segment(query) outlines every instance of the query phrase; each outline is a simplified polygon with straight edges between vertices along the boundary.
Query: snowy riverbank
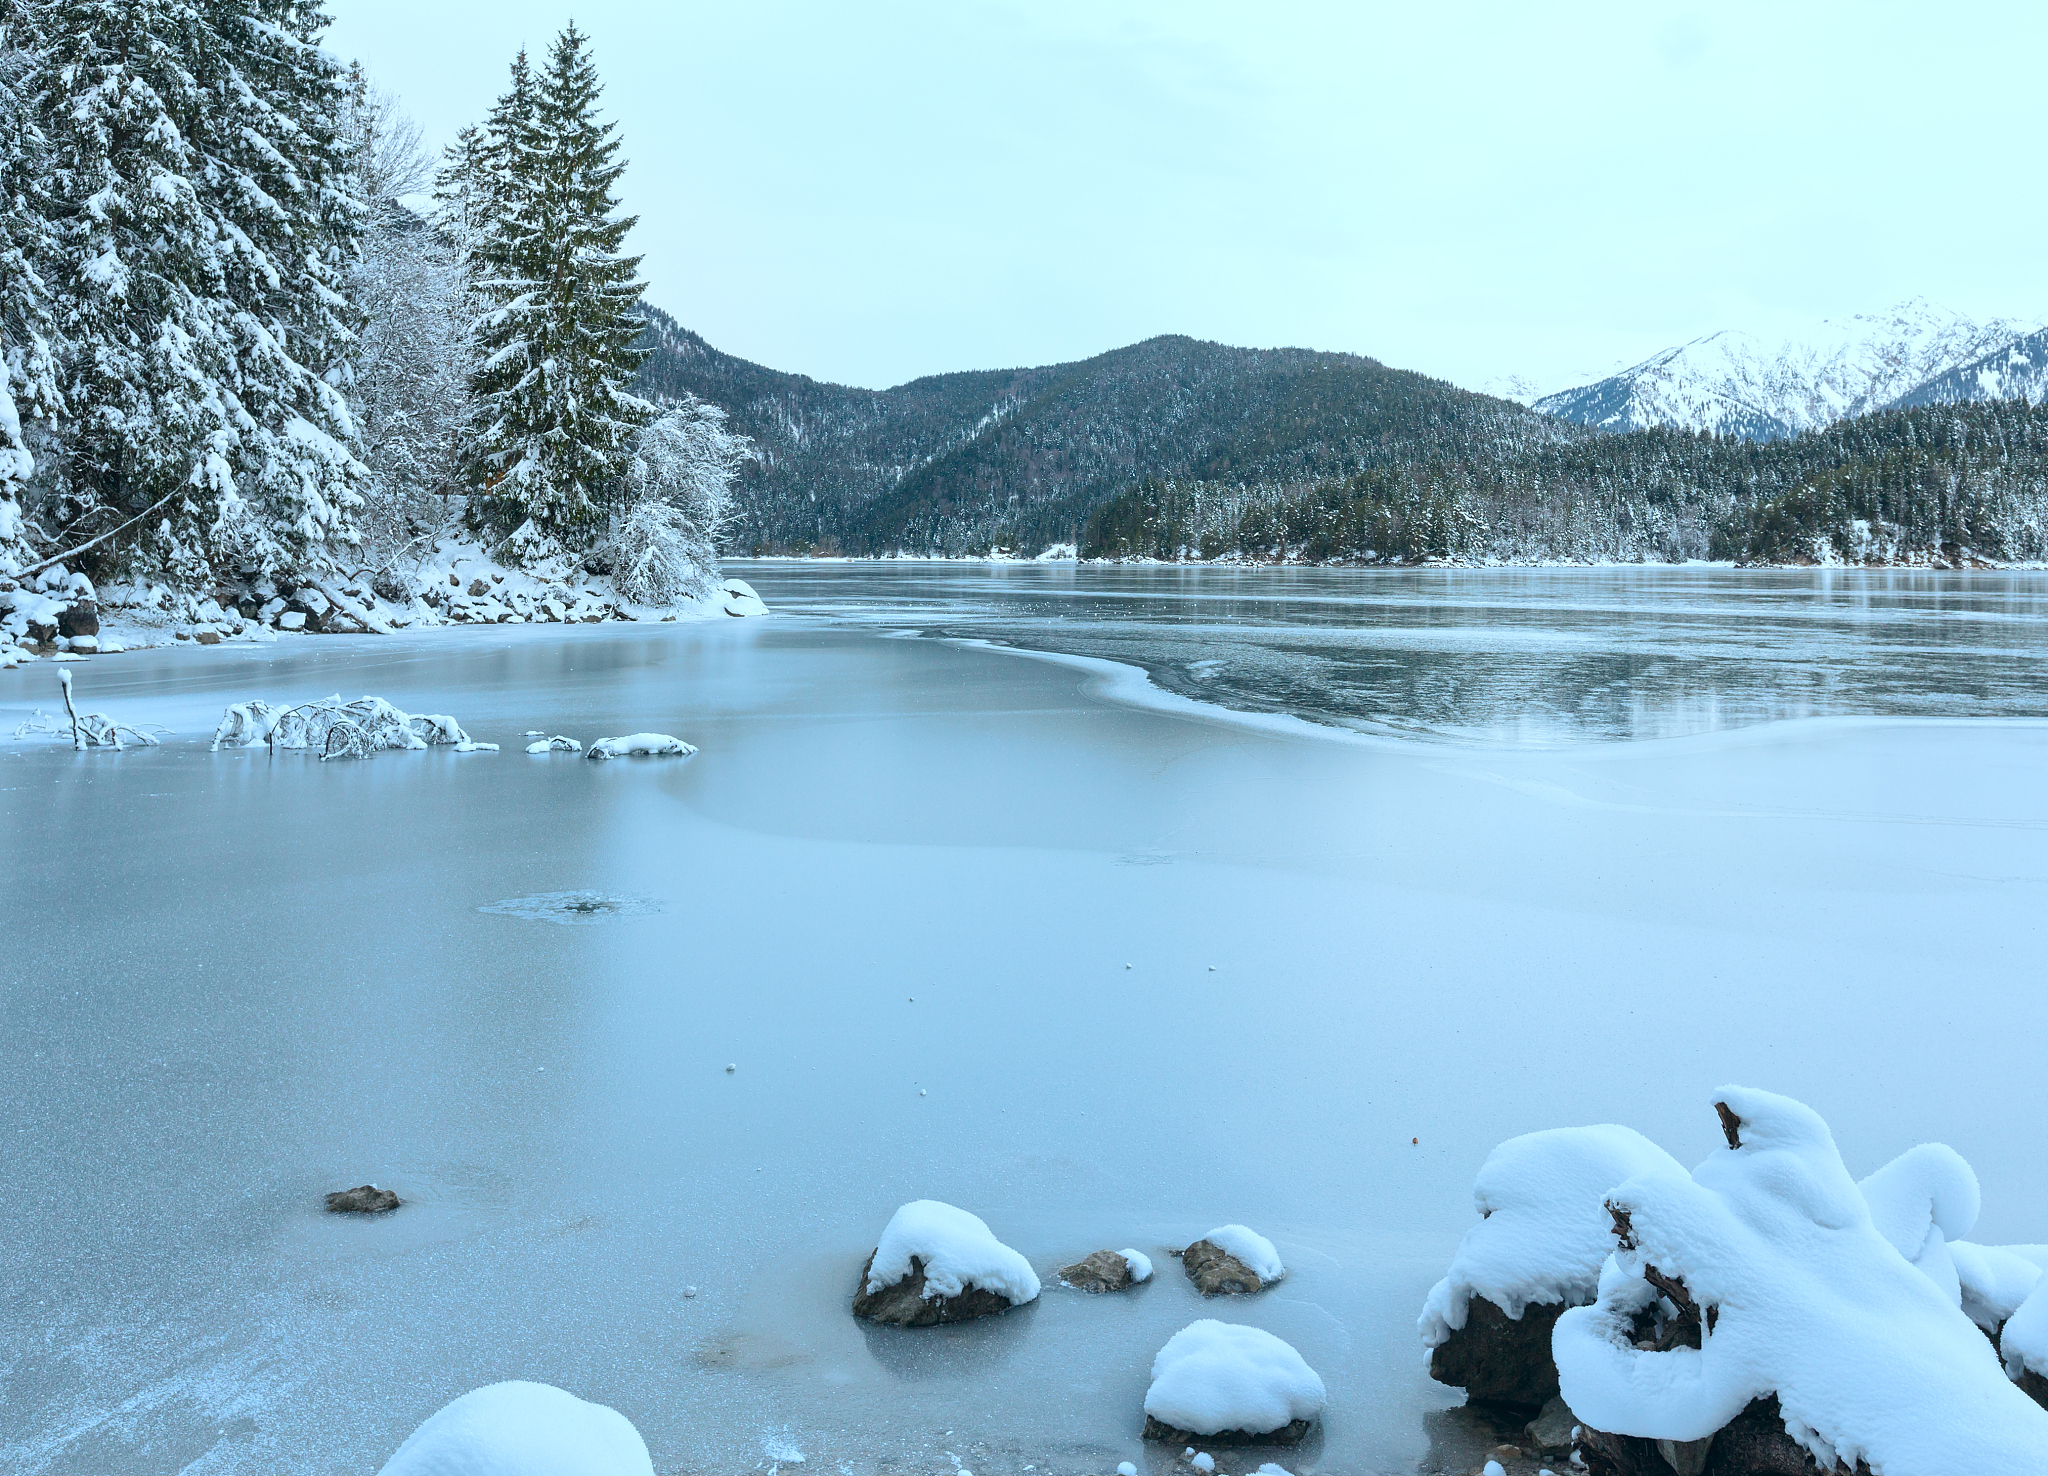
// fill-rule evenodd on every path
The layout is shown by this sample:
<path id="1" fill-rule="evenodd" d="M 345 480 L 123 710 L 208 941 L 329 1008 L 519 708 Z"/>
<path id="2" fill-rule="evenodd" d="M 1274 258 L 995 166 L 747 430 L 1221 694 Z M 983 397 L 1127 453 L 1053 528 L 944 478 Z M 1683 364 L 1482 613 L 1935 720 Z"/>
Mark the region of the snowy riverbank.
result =
<path id="1" fill-rule="evenodd" d="M 1017 1476 L 1191 1469 L 1139 1437 L 1154 1358 L 1178 1330 L 1217 1312 L 1174 1267 L 1111 1297 L 1056 1287 L 1056 1269 L 1100 1246 L 1160 1255 L 1233 1222 L 1271 1238 L 1287 1276 L 1227 1315 L 1286 1341 L 1327 1386 L 1328 1405 L 1290 1472 L 1474 1468 L 1492 1441 L 1425 1372 L 1414 1317 L 1472 1221 L 1471 1179 L 1495 1144 L 1538 1127 L 1627 1121 L 1689 1164 L 1721 1144 L 1700 1102 L 1730 1079 L 1793 1093 L 1822 1111 L 1856 1176 L 1929 1139 L 1953 1144 L 1986 1185 L 1975 1241 L 2038 1242 L 2048 1221 L 2028 1089 L 2048 1012 L 2034 983 L 2048 723 L 1814 719 L 1658 742 L 1551 748 L 1308 741 L 1198 705 L 1134 706 L 1104 688 L 1111 671 L 784 617 L 675 625 L 487 626 L 198 651 L 171 647 L 73 669 L 109 713 L 171 729 L 158 749 L 79 754 L 54 742 L 0 743 L 0 815 L 26 854 L 62 858 L 10 880 L 9 945 L 32 964 L 11 991 L 0 1105 L 17 1125 L 18 1238 L 1 1278 L 0 1333 L 18 1353 L 0 1466 L 371 1470 L 450 1399 L 506 1378 L 546 1381 L 631 1418 L 658 1468 L 912 1470 Z M 1032 1305 L 958 1328 L 864 1327 L 846 1303 L 889 1215 L 922 1197 L 973 1207 L 1046 1285 Z M 206 747 L 225 702 L 341 688 L 459 720 L 501 753 L 393 752 L 351 765 Z M 518 751 L 526 730 L 590 737 L 654 729 L 698 745 L 694 758 L 598 764 Z M 482 908 L 571 889 L 632 903 L 584 927 Z M 326 1190 L 389 1184 L 406 1207 L 369 1224 L 324 1214 Z M 50 703 L 47 667 L 0 673 L 0 718 Z M 133 1190 L 141 1175 L 179 1186 L 180 1214 Z"/>

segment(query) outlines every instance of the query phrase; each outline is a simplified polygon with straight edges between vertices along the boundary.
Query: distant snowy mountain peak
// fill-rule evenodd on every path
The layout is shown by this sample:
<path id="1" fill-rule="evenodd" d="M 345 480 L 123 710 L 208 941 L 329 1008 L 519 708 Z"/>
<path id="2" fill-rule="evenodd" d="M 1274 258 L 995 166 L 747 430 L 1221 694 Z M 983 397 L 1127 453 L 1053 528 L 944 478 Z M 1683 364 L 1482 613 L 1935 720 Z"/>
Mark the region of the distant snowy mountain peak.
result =
<path id="1" fill-rule="evenodd" d="M 2024 399 L 2037 404 L 2048 401 L 2048 327 L 2017 339 L 1976 360 L 1928 379 L 1895 402 L 1898 408 L 1993 399 Z"/>
<path id="2" fill-rule="evenodd" d="M 1773 343 L 1737 330 L 1722 330 L 1663 351 L 1637 365 L 1596 382 L 1535 399 L 1533 409 L 1618 432 L 1667 425 L 1758 439 L 1778 438 L 1904 402 L 1929 382 L 2014 348 L 2027 327 L 2004 319 L 1980 323 L 1919 298 L 1881 312 L 1822 322 L 1795 338 Z M 2024 366 L 2001 373 L 2024 375 Z"/>

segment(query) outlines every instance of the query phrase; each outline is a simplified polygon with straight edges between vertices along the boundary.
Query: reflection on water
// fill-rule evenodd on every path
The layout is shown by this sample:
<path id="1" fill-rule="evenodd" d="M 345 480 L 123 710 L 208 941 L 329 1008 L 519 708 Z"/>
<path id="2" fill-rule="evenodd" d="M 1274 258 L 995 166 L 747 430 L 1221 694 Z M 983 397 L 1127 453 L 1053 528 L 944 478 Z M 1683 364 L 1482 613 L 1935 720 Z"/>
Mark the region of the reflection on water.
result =
<path id="1" fill-rule="evenodd" d="M 1896 570 L 1739 570 L 1715 567 L 1482 570 L 1257 569 L 759 561 L 748 574 L 777 609 L 1118 660 L 1141 667 L 1165 690 L 1243 710 L 1287 713 L 1362 729 L 1450 739 L 1547 743 L 1677 736 L 1781 718 L 1837 715 L 2048 716 L 2048 573 Z"/>

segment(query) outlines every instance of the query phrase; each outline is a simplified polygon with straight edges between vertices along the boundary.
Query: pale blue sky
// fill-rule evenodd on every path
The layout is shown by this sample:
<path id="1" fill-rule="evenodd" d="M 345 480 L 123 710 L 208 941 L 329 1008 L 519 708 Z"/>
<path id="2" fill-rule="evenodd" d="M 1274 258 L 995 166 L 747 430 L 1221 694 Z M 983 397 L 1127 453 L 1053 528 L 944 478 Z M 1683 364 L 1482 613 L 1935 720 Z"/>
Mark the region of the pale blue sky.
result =
<path id="1" fill-rule="evenodd" d="M 1158 333 L 1354 351 L 1470 384 L 1517 372 L 1553 388 L 1721 326 L 1771 332 L 1920 295 L 1978 317 L 2048 314 L 2048 170 L 2039 109 L 2048 6 L 1943 4 L 1218 5 L 1113 3 L 693 5 L 633 0 L 332 0 L 331 50 L 363 61 L 439 144 L 487 110 L 520 43 L 539 51 L 570 14 L 590 33 L 631 163 L 623 184 L 654 301 L 722 348 L 774 367 L 875 387 L 938 371 L 1076 359 Z"/>

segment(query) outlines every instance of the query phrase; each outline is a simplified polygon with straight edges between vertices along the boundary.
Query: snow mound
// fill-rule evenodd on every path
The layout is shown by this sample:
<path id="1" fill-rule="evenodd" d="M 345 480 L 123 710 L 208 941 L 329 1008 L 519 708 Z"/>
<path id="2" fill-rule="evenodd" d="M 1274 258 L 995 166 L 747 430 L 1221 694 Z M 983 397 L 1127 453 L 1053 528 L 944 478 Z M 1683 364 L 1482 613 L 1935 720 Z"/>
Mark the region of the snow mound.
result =
<path id="1" fill-rule="evenodd" d="M 1242 1225 L 1230 1224 L 1211 1230 L 1201 1237 L 1220 1248 L 1258 1276 L 1261 1282 L 1269 1284 L 1285 1277 L 1285 1268 L 1275 1247 L 1270 1240 Z"/>
<path id="2" fill-rule="evenodd" d="M 1154 1269 L 1151 1259 L 1143 1253 L 1133 1248 L 1124 1248 L 1119 1253 L 1125 1260 L 1129 1268 L 1132 1281 L 1137 1284 L 1150 1280 Z"/>
<path id="3" fill-rule="evenodd" d="M 551 737 L 541 737 L 525 745 L 525 751 L 534 754 L 541 754 L 553 752 L 581 753 L 581 744 L 576 740 L 559 735 Z"/>
<path id="4" fill-rule="evenodd" d="M 1586 1304 L 1596 1296 L 1601 1267 L 1612 1248 L 1612 1222 L 1603 1202 L 1608 1191 L 1634 1175 L 1661 1171 L 1684 1172 L 1676 1160 L 1636 1131 L 1614 1124 L 1536 1132 L 1502 1142 L 1488 1157 L 1475 1180 L 1474 1199 L 1482 1220 L 1465 1234 L 1446 1276 L 1431 1290 L 1417 1324 L 1424 1344 L 1434 1349 L 1466 1325 L 1470 1296 L 1481 1295 L 1518 1321 L 1529 1304 Z"/>
<path id="5" fill-rule="evenodd" d="M 865 1287 L 872 1294 L 909 1277 L 913 1255 L 922 1263 L 925 1281 L 922 1295 L 925 1300 L 958 1296 L 968 1285 L 1005 1296 L 1013 1306 L 1028 1303 L 1040 1294 L 1040 1281 L 1024 1257 L 996 1239 L 985 1223 L 975 1215 L 939 1201 L 920 1200 L 903 1205 L 893 1214 L 876 1248 Z"/>
<path id="6" fill-rule="evenodd" d="M 1143 1411 L 1161 1424 L 1206 1436 L 1228 1431 L 1271 1433 L 1297 1420 L 1314 1421 L 1324 1409 L 1328 1397 L 1323 1382 L 1290 1344 L 1260 1329 L 1202 1318 L 1176 1333 L 1156 1355 Z"/>
<path id="7" fill-rule="evenodd" d="M 420 1425 L 381 1469 L 380 1476 L 653 1476 L 649 1451 L 633 1424 L 614 1409 L 584 1401 L 550 1385 L 512 1380 L 487 1386 L 457 1398 Z"/>
<path id="8" fill-rule="evenodd" d="M 1981 1191 L 1975 1173 L 1961 1155 L 1943 1144 L 1925 1144 L 1914 1147 L 1862 1180 L 1858 1186 L 1870 1210 L 1874 1227 L 1896 1250 L 1945 1292 L 1952 1304 L 1961 1306 L 1961 1284 L 1947 1242 L 1965 1236 L 1974 1225 L 1981 1207 Z"/>
<path id="9" fill-rule="evenodd" d="M 2038 1470 L 2048 1443 L 2048 1414 L 2013 1385 L 1986 1337 L 1927 1276 L 1900 1257 L 1845 1168 L 1825 1121 L 1800 1102 L 1758 1090 L 1731 1086 L 1716 1096 L 1732 1146 L 1714 1154 L 1690 1175 L 1662 1168 L 1638 1174 L 1609 1193 L 1619 1248 L 1602 1269 L 1596 1304 L 1565 1311 L 1552 1338 L 1564 1401 L 1594 1429 L 1653 1440 L 1692 1441 L 1712 1435 L 1756 1399 L 1776 1394 L 1788 1432 L 1823 1463 L 1863 1461 L 1886 1476 L 1953 1476 L 1953 1472 Z M 1692 1315 L 1697 1347 L 1665 1336 L 1663 1349 L 1637 1347 L 1639 1315 L 1670 1330 Z M 1956 1190 L 1953 1167 L 1925 1154 L 1913 1170 Z"/>
<path id="10" fill-rule="evenodd" d="M 756 616 L 768 614 L 768 608 L 751 586 L 745 581 L 731 577 L 723 577 L 720 582 L 720 592 L 724 612 L 731 616 Z"/>
<path id="11" fill-rule="evenodd" d="M 285 707 L 260 700 L 232 704 L 225 710 L 211 744 L 212 750 L 266 746 L 274 752 L 280 749 L 318 751 L 323 757 L 360 756 L 379 750 L 413 750 L 448 744 L 466 752 L 491 746 L 475 744 L 452 716 L 437 714 L 409 715 L 382 698 L 366 696 L 345 703 L 338 695 Z"/>
<path id="12" fill-rule="evenodd" d="M 2001 1346 L 2006 1368 L 2011 1378 L 2018 1380 L 2025 1372 L 2048 1378 L 2048 1285 L 2039 1285 L 2011 1316 L 2002 1331 Z"/>
<path id="13" fill-rule="evenodd" d="M 1946 1247 L 1958 1276 L 1961 1308 L 1980 1327 L 1995 1334 L 2041 1284 L 2048 1261 L 2048 1246 L 1987 1247 L 1957 1240 Z"/>
<path id="14" fill-rule="evenodd" d="M 605 760 L 632 755 L 663 756 L 689 756 L 697 751 L 694 746 L 671 736 L 657 733 L 641 733 L 619 737 L 604 738 L 592 743 L 586 756 L 592 760 Z"/>

